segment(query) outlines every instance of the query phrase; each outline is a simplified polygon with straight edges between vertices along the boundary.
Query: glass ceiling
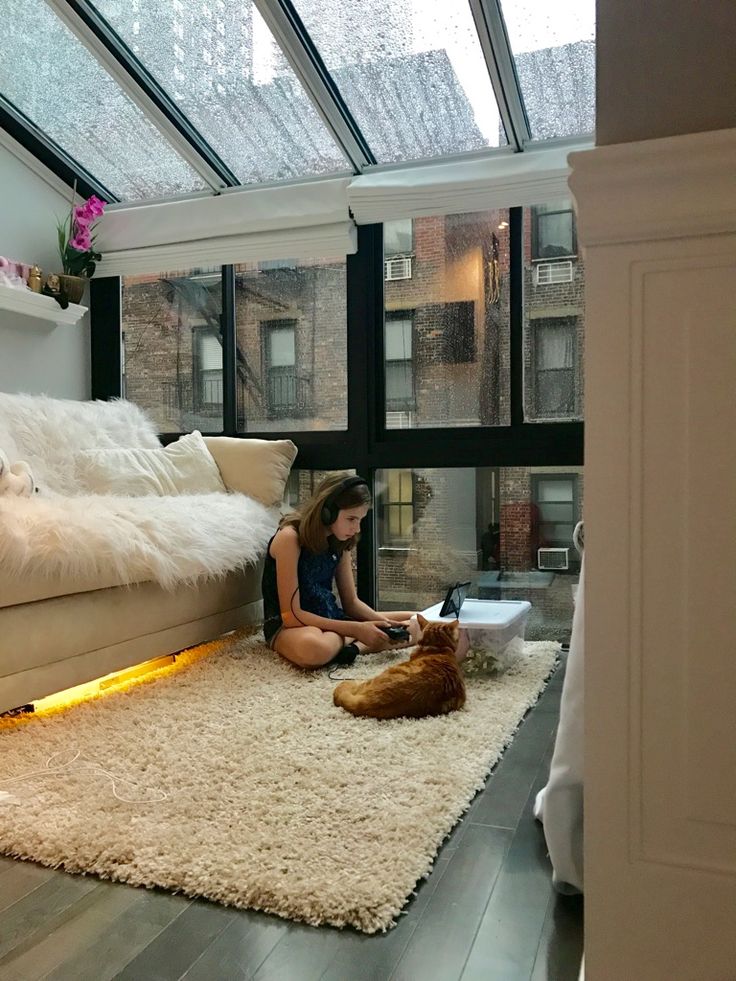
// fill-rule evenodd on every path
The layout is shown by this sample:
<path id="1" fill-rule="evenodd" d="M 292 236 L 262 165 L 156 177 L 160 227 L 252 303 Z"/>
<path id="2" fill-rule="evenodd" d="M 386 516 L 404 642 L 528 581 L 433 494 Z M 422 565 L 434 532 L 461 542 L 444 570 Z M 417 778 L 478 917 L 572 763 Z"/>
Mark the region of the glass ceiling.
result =
<path id="1" fill-rule="evenodd" d="M 163 196 L 207 188 L 205 182 L 180 156 L 91 54 L 45 3 L 30 3 L 26 0 L 4 0 L 2 39 L 0 43 L 0 92 L 61 148 L 121 199 L 134 199 Z"/>
<path id="2" fill-rule="evenodd" d="M 594 126 L 594 0 L 558 0 L 550 6 L 536 0 L 501 0 L 501 20 L 494 0 L 218 0 L 79 0 L 71 7 L 54 0 L 4 0 L 0 52 L 0 113 L 21 113 L 29 135 L 36 126 L 51 147 L 49 166 L 54 167 L 54 146 L 121 200 L 151 199 L 228 186 L 358 172 L 370 167 L 435 159 L 465 152 L 489 152 L 508 143 L 521 152 L 526 142 L 592 134 Z M 498 105 L 504 105 L 510 136 L 505 131 Z M 105 50 L 107 68 L 91 52 Z"/>
<path id="3" fill-rule="evenodd" d="M 416 3 L 386 3 L 379 0 L 296 0 L 296 9 L 379 163 L 408 161 L 497 146 L 506 143 L 494 93 L 467 0 Z"/>

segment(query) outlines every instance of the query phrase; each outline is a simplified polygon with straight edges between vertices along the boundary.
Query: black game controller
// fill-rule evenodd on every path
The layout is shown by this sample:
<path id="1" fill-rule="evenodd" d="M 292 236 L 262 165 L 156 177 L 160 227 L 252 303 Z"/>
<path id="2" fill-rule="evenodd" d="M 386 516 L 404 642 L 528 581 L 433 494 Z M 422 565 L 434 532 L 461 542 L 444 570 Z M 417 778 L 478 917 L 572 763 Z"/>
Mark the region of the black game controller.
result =
<path id="1" fill-rule="evenodd" d="M 379 629 L 385 633 L 389 639 L 395 642 L 409 640 L 410 636 L 409 632 L 406 628 L 399 626 L 380 626 Z"/>

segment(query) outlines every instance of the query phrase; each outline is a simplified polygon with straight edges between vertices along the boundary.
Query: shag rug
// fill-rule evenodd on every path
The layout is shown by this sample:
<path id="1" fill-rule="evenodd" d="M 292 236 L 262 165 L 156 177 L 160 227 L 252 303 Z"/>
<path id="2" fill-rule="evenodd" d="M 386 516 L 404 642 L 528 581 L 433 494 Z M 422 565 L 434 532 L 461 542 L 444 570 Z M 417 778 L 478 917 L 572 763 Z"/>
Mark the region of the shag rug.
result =
<path id="1" fill-rule="evenodd" d="M 261 634 L 242 634 L 181 654 L 176 664 L 127 689 L 113 690 L 68 709 L 0 721 L 0 852 L 51 866 L 148 887 L 157 887 L 320 925 L 352 926 L 368 934 L 391 927 L 420 879 L 429 875 L 437 850 L 479 789 L 527 710 L 537 700 L 557 659 L 558 644 L 528 641 L 516 662 L 504 674 L 469 673 L 467 707 L 441 719 L 383 721 L 357 719 L 332 704 L 332 690 L 341 677 L 367 678 L 407 654 L 399 651 L 361 658 L 350 668 L 304 674 L 264 647 Z"/>

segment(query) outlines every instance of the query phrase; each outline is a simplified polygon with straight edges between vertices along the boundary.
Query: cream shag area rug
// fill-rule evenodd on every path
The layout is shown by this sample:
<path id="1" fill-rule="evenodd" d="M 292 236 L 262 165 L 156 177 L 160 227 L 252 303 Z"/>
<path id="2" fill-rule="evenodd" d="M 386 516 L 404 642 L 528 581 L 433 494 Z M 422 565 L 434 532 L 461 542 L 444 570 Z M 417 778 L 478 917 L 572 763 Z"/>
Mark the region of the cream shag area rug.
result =
<path id="1" fill-rule="evenodd" d="M 332 704 L 333 681 L 326 672 L 302 673 L 265 648 L 260 634 L 241 635 L 182 654 L 175 665 L 126 690 L 113 691 L 64 710 L 19 720 L 0 720 L 0 853 L 146 887 L 154 886 L 315 924 L 350 925 L 369 934 L 392 926 L 419 879 L 429 874 L 438 848 L 479 789 L 529 707 L 535 703 L 555 663 L 559 646 L 548 642 L 526 643 L 521 657 L 502 675 L 469 674 L 467 708 L 440 719 L 381 721 L 354 718 Z M 335 677 L 369 677 L 406 654 L 398 652 L 359 658 L 354 666 L 333 671 Z"/>

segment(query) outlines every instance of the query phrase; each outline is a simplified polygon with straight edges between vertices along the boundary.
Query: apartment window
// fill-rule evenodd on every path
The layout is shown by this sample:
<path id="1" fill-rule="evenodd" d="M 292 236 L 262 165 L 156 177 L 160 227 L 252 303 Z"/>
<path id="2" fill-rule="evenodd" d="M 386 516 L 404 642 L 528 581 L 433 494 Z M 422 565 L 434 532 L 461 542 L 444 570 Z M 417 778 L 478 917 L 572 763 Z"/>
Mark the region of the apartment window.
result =
<path id="1" fill-rule="evenodd" d="M 536 418 L 568 418 L 575 415 L 575 375 L 576 317 L 533 320 L 533 352 L 534 378 L 533 400 Z"/>
<path id="2" fill-rule="evenodd" d="M 221 413 L 223 397 L 223 367 L 221 339 L 210 328 L 194 328 L 194 345 L 196 353 L 194 387 L 195 385 L 195 405 L 198 411 Z"/>
<path id="3" fill-rule="evenodd" d="M 538 523 L 538 547 L 572 547 L 572 537 L 578 514 L 578 479 L 576 474 L 564 474 L 540 474 L 532 475 L 532 491 L 533 501 L 536 506 Z"/>
<path id="4" fill-rule="evenodd" d="M 388 481 L 383 499 L 383 529 L 382 542 L 383 546 L 400 545 L 406 545 L 411 541 L 414 522 L 414 479 L 412 470 L 391 469 L 387 471 Z"/>
<path id="5" fill-rule="evenodd" d="M 532 207 L 532 258 L 537 259 L 547 259 L 572 256 L 577 253 L 576 231 L 573 210 L 568 206 L 551 204 Z"/>
<path id="6" fill-rule="evenodd" d="M 401 219 L 384 223 L 384 253 L 385 257 L 397 255 L 408 255 L 413 253 L 413 219 Z"/>
<path id="7" fill-rule="evenodd" d="M 304 409 L 304 394 L 297 376 L 296 367 L 295 321 L 275 321 L 262 323 L 264 362 L 264 374 L 266 382 L 266 393 L 267 411 L 270 418 L 281 418 L 299 415 Z"/>
<path id="8" fill-rule="evenodd" d="M 476 357 L 474 307 L 473 301 L 464 301 L 444 304 L 442 320 L 443 326 L 443 341 L 444 355 L 443 360 L 445 364 L 461 364 L 474 362 Z"/>
<path id="9" fill-rule="evenodd" d="M 386 408 L 390 411 L 411 411 L 414 407 L 414 386 L 412 362 L 412 349 L 413 319 L 408 313 L 398 316 L 387 316 L 385 323 L 385 364 Z"/>

